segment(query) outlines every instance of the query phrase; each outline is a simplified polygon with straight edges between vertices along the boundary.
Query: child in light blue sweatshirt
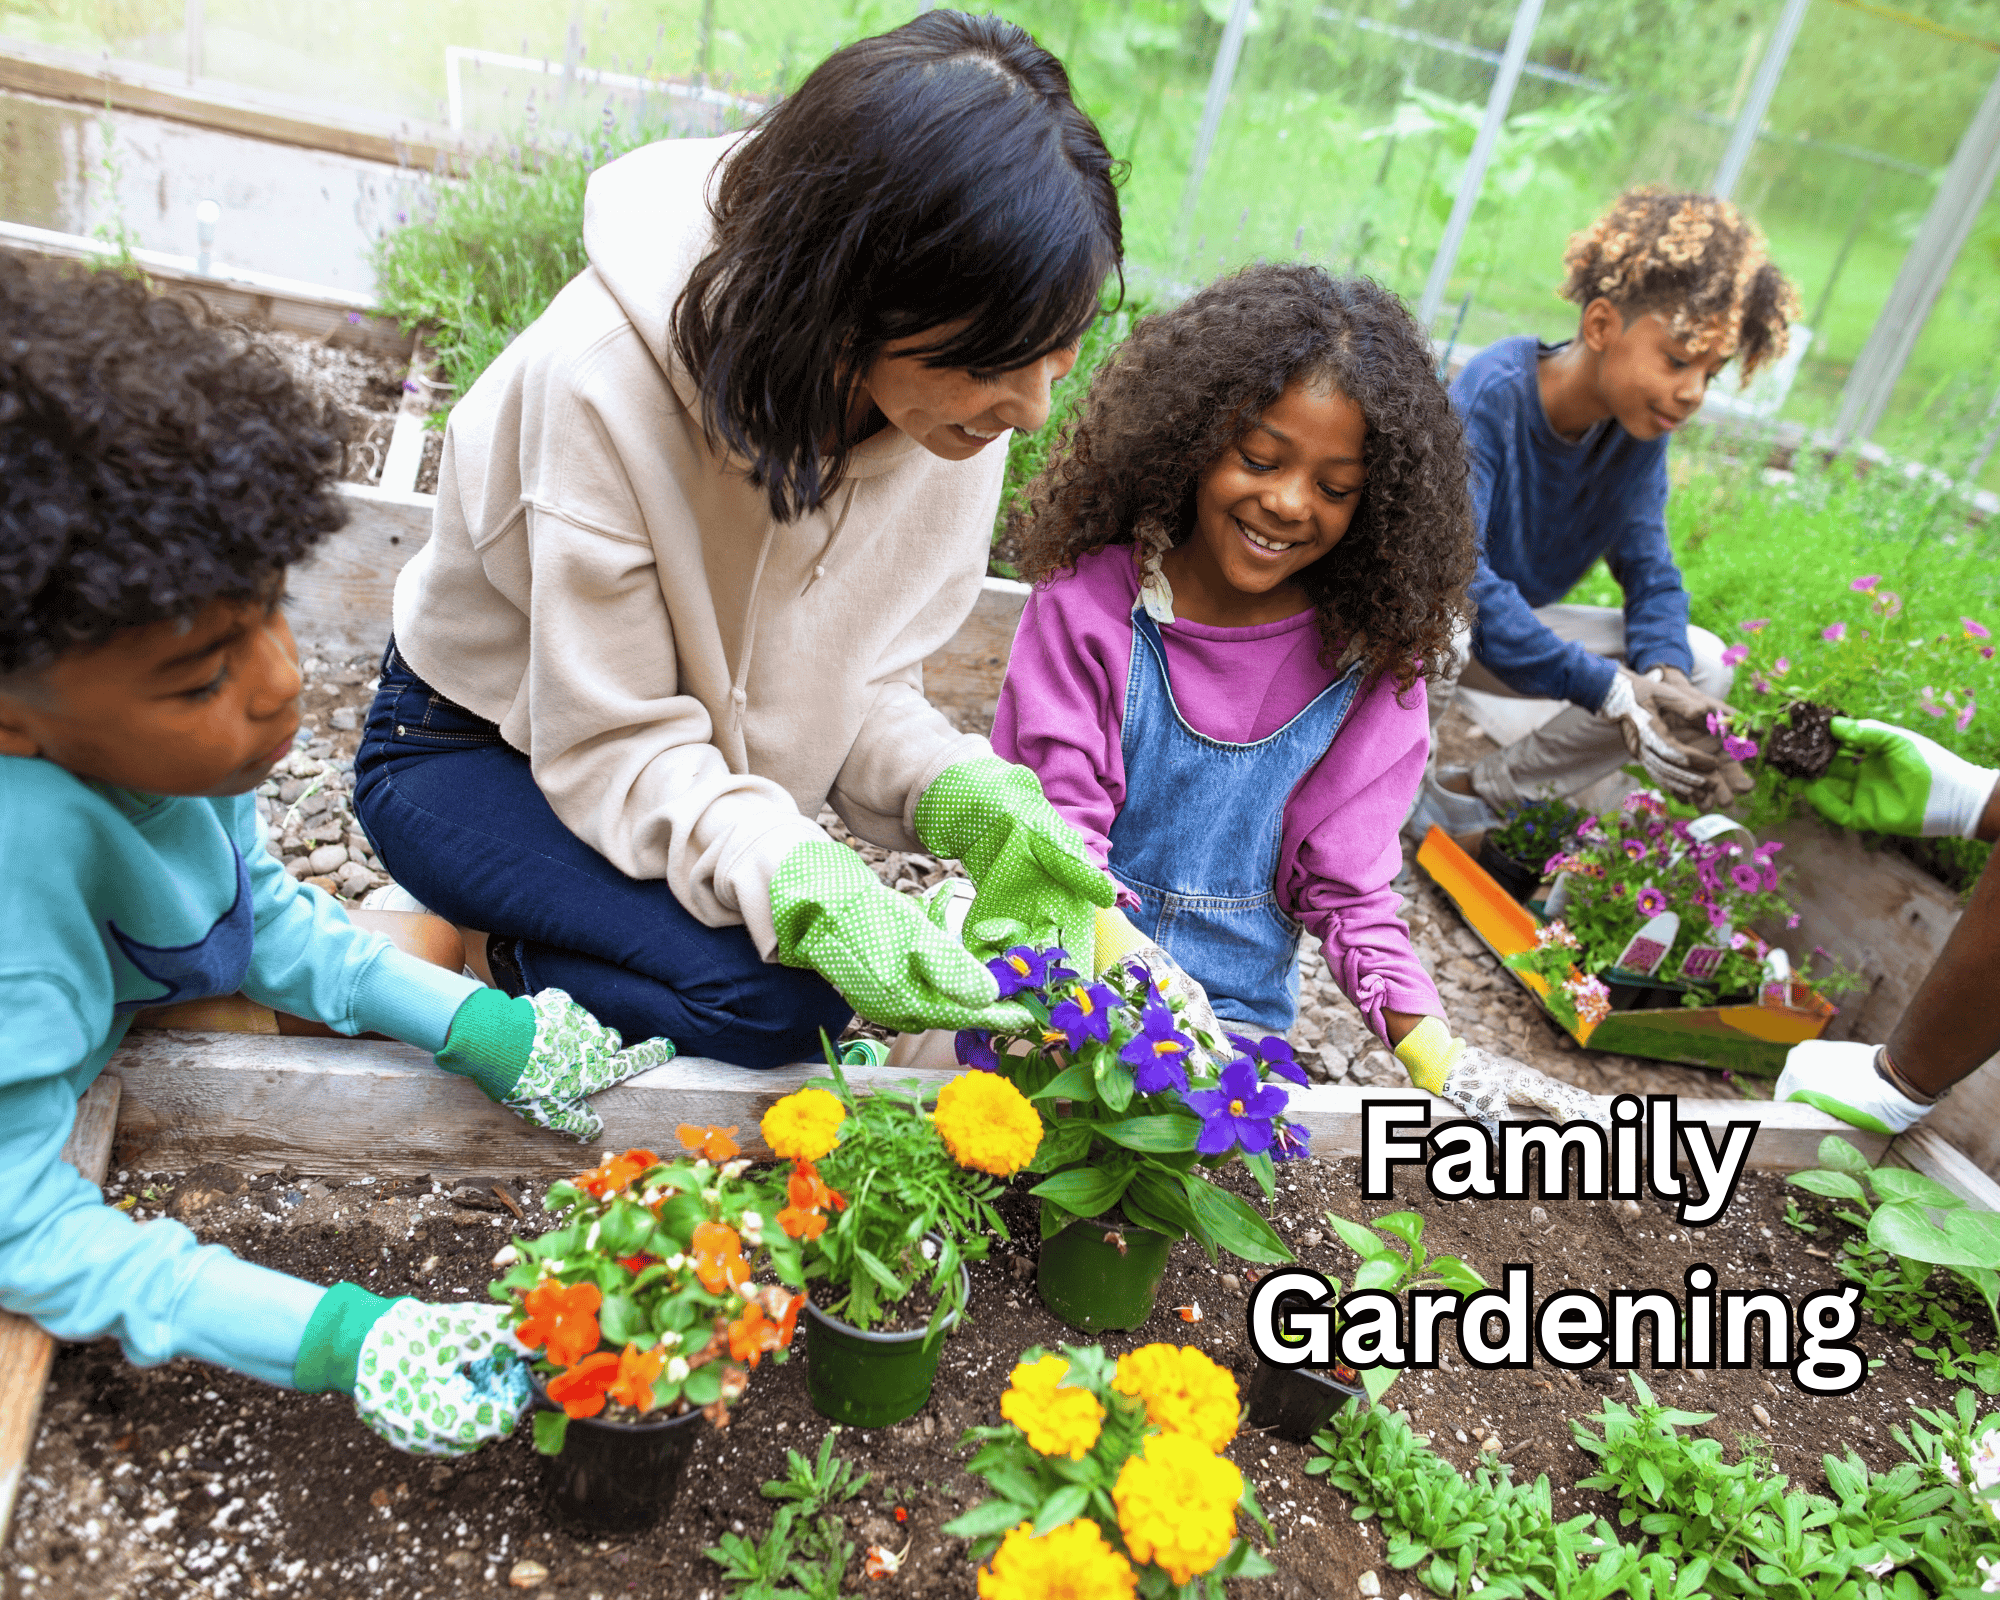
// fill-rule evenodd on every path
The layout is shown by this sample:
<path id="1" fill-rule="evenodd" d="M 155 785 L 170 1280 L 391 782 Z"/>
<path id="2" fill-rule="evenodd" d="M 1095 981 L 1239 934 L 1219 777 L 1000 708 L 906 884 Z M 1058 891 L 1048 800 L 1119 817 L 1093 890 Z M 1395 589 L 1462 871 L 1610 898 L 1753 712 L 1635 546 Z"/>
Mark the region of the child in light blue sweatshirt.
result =
<path id="1" fill-rule="evenodd" d="M 333 478 L 341 450 L 324 417 L 271 355 L 123 276 L 0 256 L 0 1304 L 68 1340 L 114 1335 L 138 1364 L 192 1356 L 303 1391 L 348 1390 L 370 1426 L 403 1449 L 455 1453 L 512 1429 L 528 1391 L 499 1307 L 385 1300 L 349 1283 L 326 1289 L 240 1260 L 167 1219 L 136 1226 L 60 1157 L 77 1105 L 141 1008 L 237 992 L 349 1034 L 373 1030 L 420 1046 L 534 1123 L 586 1139 L 599 1127 L 585 1096 L 673 1056 L 664 1039 L 630 1049 L 557 990 L 515 1000 L 397 951 L 383 936 L 356 928 L 329 896 L 293 880 L 266 850 L 251 791 L 289 750 L 300 722 L 297 652 L 280 606 L 286 568 L 343 520 Z"/>

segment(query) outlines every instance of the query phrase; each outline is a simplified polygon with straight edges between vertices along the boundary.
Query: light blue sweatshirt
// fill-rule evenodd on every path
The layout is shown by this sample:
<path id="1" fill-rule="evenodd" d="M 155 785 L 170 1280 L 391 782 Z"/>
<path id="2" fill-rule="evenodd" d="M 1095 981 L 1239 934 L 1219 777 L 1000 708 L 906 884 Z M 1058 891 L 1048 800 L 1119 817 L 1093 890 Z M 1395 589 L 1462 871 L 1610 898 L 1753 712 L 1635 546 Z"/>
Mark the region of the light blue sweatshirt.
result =
<path id="1" fill-rule="evenodd" d="M 166 1218 L 135 1225 L 58 1155 L 75 1120 L 76 1101 L 106 1065 L 138 1009 L 234 992 L 347 1033 L 378 1031 L 437 1053 L 476 982 L 402 954 L 382 936 L 357 929 L 328 895 L 294 881 L 266 849 L 253 798 L 161 798 L 87 782 L 40 758 L 0 757 L 0 1307 L 28 1316 L 56 1336 L 77 1341 L 115 1334 L 129 1359 L 144 1366 L 186 1355 L 289 1386 L 302 1334 L 324 1289 L 242 1260 Z"/>

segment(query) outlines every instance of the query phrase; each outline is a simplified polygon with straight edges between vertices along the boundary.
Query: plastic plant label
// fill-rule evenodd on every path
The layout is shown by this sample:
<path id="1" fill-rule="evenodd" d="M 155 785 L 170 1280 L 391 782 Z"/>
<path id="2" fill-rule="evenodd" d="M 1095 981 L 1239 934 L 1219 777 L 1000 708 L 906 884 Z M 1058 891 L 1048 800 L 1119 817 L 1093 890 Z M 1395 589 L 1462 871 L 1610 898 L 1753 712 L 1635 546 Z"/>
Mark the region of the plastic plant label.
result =
<path id="1" fill-rule="evenodd" d="M 1723 814 L 1710 813 L 1697 818 L 1688 825 L 1688 833 L 1693 840 L 1699 843 L 1708 843 L 1723 833 L 1731 830 L 1742 831 L 1749 837 L 1749 830 L 1741 823 Z"/>
<path id="2" fill-rule="evenodd" d="M 1764 959 L 1763 981 L 1760 991 L 1760 1004 L 1770 1008 L 1784 1008 L 1792 1004 L 1791 994 L 1793 973 L 1788 954 L 1783 948 L 1772 947 Z"/>
<path id="3" fill-rule="evenodd" d="M 1615 963 L 1620 968 L 1635 975 L 1649 977 L 1654 975 L 1678 936 L 1680 921 L 1678 912 L 1668 911 L 1659 914 L 1647 921 L 1628 943 Z"/>
<path id="4" fill-rule="evenodd" d="M 1725 945 L 1696 945 L 1688 951 L 1679 969 L 1679 977 L 1687 981 L 1701 982 L 1712 979 L 1728 951 Z"/>
<path id="5" fill-rule="evenodd" d="M 1542 916 L 1547 921 L 1554 921 L 1561 917 L 1566 906 L 1569 893 L 1571 875 L 1566 870 L 1556 876 L 1544 901 Z"/>

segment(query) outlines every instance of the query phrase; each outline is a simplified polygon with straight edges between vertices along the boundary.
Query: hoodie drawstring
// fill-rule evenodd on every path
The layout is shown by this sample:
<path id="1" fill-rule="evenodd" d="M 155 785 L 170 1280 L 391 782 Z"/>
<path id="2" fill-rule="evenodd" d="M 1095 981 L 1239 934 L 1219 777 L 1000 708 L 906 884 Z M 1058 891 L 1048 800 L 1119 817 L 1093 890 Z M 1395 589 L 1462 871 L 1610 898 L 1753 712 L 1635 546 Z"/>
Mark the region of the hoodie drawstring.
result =
<path id="1" fill-rule="evenodd" d="M 758 618 L 758 597 L 771 548 L 778 531 L 778 523 L 768 523 L 754 571 L 746 605 L 743 643 L 730 694 L 732 731 L 741 733 L 747 704 L 747 682 L 753 660 Z M 847 519 L 855 497 L 855 484 L 850 480 L 831 531 L 816 560 L 802 592 L 808 591 L 817 580 L 825 576 L 828 557 Z"/>

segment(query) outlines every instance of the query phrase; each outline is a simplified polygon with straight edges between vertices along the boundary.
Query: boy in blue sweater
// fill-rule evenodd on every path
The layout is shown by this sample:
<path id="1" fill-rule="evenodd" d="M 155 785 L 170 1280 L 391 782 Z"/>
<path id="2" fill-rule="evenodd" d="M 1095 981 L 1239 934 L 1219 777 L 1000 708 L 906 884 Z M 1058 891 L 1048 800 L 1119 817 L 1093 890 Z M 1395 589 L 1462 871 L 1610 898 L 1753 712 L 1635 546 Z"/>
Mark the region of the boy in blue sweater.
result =
<path id="1" fill-rule="evenodd" d="M 341 449 L 325 418 L 271 355 L 123 276 L 0 255 L 0 1304 L 68 1340 L 114 1335 L 141 1365 L 189 1355 L 302 1391 L 348 1390 L 368 1425 L 403 1449 L 455 1453 L 510 1430 L 527 1399 L 499 1306 L 388 1301 L 348 1283 L 328 1289 L 244 1262 L 166 1219 L 136 1226 L 59 1157 L 80 1096 L 106 1064 L 140 1008 L 236 992 L 351 1034 L 374 1030 L 423 1047 L 533 1123 L 589 1139 L 599 1126 L 584 1097 L 673 1056 L 664 1039 L 629 1049 L 557 990 L 517 1000 L 414 958 L 351 924 L 333 899 L 290 878 L 267 850 L 251 792 L 289 748 L 300 723 L 297 653 L 280 606 L 285 570 L 344 518 L 333 480 Z"/>
<path id="2" fill-rule="evenodd" d="M 1478 612 L 1459 682 L 1487 692 L 1570 702 L 1551 722 L 1467 768 L 1429 774 L 1409 825 L 1418 835 L 1434 820 L 1453 833 L 1494 825 L 1498 813 L 1537 797 L 1574 794 L 1635 758 L 1667 793 L 1714 808 L 1749 788 L 1705 723 L 1728 694 L 1731 677 L 1719 638 L 1689 624 L 1689 602 L 1666 535 L 1667 443 L 1701 405 L 1707 386 L 1733 357 L 1747 374 L 1784 351 L 1797 300 L 1754 227 L 1726 200 L 1643 188 L 1625 193 L 1601 220 L 1570 239 L 1561 294 L 1581 309 L 1576 337 L 1552 348 L 1529 336 L 1498 341 L 1470 360 L 1451 390 L 1469 437 L 1482 560 L 1471 592 Z M 1601 556 L 1623 591 L 1623 610 L 1558 603 Z M 1452 697 L 1449 683 L 1433 696 L 1434 720 Z"/>

